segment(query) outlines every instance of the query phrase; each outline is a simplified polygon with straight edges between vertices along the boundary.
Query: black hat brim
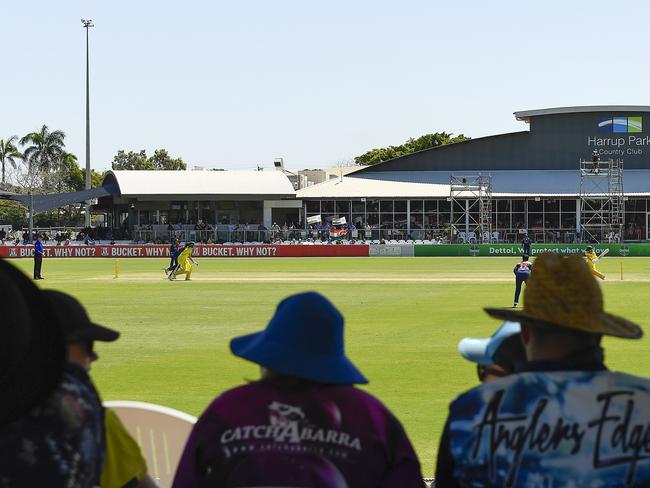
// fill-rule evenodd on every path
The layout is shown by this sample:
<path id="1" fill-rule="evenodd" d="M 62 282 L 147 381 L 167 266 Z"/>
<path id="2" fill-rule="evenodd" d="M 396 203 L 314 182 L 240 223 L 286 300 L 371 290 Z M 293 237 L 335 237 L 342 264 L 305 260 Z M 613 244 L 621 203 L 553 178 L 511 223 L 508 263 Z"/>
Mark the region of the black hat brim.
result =
<path id="1" fill-rule="evenodd" d="M 90 323 L 83 330 L 79 331 L 79 333 L 76 337 L 87 340 L 106 342 L 112 342 L 118 339 L 120 335 L 119 332 L 104 326 L 94 323 Z"/>

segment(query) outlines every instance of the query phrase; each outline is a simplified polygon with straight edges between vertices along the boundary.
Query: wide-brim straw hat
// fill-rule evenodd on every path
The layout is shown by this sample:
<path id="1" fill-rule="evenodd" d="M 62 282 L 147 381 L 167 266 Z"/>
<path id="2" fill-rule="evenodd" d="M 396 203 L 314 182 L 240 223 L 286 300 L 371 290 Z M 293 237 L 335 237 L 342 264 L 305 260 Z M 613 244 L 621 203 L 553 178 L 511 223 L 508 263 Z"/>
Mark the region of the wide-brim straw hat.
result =
<path id="1" fill-rule="evenodd" d="M 535 260 L 534 267 L 525 289 L 523 310 L 491 308 L 484 309 L 491 316 L 502 320 L 521 321 L 532 320 L 549 327 L 561 327 L 593 334 L 600 334 L 624 338 L 637 339 L 642 338 L 643 332 L 639 325 L 627 319 L 605 312 L 602 293 L 599 285 L 592 274 L 583 257 L 576 255 L 567 257 L 552 253 L 543 253 Z"/>

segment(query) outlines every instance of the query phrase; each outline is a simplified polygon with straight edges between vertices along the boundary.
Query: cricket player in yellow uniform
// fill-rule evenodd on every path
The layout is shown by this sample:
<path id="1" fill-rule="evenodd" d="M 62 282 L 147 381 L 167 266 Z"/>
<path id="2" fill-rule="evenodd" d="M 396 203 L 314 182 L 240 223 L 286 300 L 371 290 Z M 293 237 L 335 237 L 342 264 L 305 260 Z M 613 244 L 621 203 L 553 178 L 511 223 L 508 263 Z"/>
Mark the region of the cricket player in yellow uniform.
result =
<path id="1" fill-rule="evenodd" d="M 192 268 L 193 265 L 199 265 L 192 259 L 192 254 L 194 247 L 194 242 L 188 242 L 178 258 L 178 266 L 169 276 L 169 281 L 175 280 L 178 275 L 186 275 L 185 280 L 189 281 L 191 280 Z"/>
<path id="2" fill-rule="evenodd" d="M 587 263 L 593 275 L 605 281 L 605 275 L 598 270 L 595 263 L 599 261 L 599 259 L 594 250 L 592 246 L 587 246 L 585 251 L 585 255 L 587 259 Z"/>

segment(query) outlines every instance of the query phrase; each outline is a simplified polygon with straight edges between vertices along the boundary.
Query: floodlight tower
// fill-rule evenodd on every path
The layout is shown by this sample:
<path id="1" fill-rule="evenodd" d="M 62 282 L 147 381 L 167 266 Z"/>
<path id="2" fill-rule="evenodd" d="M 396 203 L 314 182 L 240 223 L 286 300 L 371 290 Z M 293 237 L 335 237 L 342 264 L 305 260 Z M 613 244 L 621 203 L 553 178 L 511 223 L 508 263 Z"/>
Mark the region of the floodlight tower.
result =
<path id="1" fill-rule="evenodd" d="M 81 19 L 82 24 L 86 31 L 86 168 L 85 189 L 89 190 L 91 187 L 90 150 L 90 123 L 89 100 L 89 28 L 94 27 L 93 21 L 90 19 Z M 91 223 L 90 204 L 91 203 L 87 202 L 84 222 L 86 227 L 90 227 Z"/>

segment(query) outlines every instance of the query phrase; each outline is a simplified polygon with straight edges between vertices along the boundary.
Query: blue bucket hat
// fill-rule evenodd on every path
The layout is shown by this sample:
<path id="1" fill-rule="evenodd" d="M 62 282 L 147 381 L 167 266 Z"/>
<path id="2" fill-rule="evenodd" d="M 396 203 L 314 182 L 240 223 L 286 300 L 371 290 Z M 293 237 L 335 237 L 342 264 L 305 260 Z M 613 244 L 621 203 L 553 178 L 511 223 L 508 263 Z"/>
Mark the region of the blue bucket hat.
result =
<path id="1" fill-rule="evenodd" d="M 340 313 L 329 300 L 314 291 L 291 296 L 280 302 L 274 315 L 264 331 L 231 339 L 230 348 L 235 355 L 258 364 L 270 370 L 297 377 L 325 383 L 350 384 L 364 384 L 369 382 L 345 355 L 343 334 L 344 320 Z"/>
<path id="2" fill-rule="evenodd" d="M 502 344 L 511 337 L 521 332 L 520 323 L 515 322 L 505 321 L 490 338 L 465 338 L 460 341 L 458 345 L 459 352 L 465 359 L 481 365 L 490 365 L 494 364 L 495 354 Z"/>

